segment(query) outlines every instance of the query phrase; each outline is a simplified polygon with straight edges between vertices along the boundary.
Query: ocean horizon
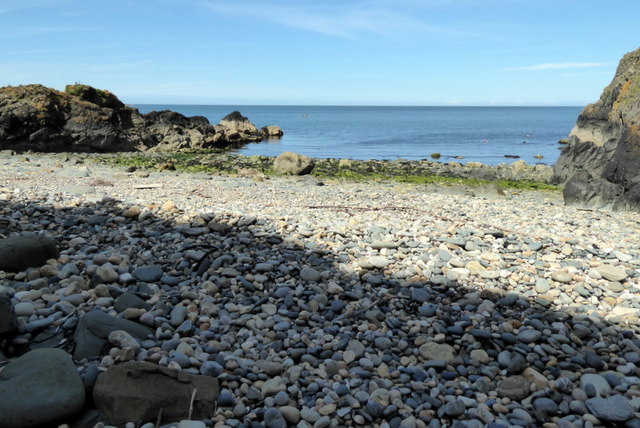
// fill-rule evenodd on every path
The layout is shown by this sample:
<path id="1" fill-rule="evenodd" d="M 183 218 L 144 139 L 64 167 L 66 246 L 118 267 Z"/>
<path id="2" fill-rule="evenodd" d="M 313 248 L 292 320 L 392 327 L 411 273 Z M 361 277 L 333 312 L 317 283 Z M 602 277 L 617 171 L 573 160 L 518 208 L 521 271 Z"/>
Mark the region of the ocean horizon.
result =
<path id="1" fill-rule="evenodd" d="M 317 158 L 380 159 L 435 160 L 441 162 L 455 161 L 465 163 L 473 161 L 493 165 L 523 160 L 529 164 L 541 164 L 552 165 L 557 160 L 561 147 L 559 140 L 566 138 L 575 123 L 582 106 L 387 106 L 269 105 L 139 104 L 133 104 L 143 113 L 155 110 L 172 110 L 187 116 L 204 116 L 214 125 L 232 111 L 238 110 L 259 128 L 269 125 L 281 126 L 284 137 L 246 145 L 233 151 L 246 156 L 257 155 L 277 156 L 286 150 Z M 432 157 L 436 153 L 440 155 L 439 160 Z"/>

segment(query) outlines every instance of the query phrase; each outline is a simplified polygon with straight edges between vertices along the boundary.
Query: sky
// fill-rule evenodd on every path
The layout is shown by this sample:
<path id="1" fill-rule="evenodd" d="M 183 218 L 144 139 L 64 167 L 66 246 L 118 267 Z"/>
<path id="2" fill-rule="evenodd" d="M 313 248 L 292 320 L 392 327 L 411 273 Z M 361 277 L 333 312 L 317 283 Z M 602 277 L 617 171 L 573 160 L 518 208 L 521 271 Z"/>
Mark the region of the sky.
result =
<path id="1" fill-rule="evenodd" d="M 38 83 L 62 90 L 66 84 L 81 83 L 109 90 L 126 103 L 268 105 L 563 105 L 582 106 L 597 100 L 603 88 L 611 81 L 621 56 L 640 47 L 640 31 L 637 24 L 640 8 L 639 0 L 203 0 L 0 0 L 0 86 Z"/>

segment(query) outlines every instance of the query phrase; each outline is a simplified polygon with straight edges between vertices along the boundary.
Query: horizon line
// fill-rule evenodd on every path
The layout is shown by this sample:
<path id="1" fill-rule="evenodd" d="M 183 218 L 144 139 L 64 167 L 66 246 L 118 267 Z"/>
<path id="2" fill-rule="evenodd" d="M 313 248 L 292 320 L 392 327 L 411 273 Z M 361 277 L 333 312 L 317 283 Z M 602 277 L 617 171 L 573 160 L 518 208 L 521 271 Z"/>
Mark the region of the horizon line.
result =
<path id="1" fill-rule="evenodd" d="M 213 103 L 212 104 L 194 103 L 160 103 L 136 102 L 134 103 L 124 103 L 130 106 L 142 105 L 149 106 L 218 106 L 225 107 L 229 106 L 248 107 L 391 107 L 414 108 L 467 108 L 471 107 L 478 108 L 502 108 L 506 107 L 515 108 L 541 108 L 564 107 L 572 108 L 574 107 L 583 108 L 588 104 L 562 104 L 552 105 L 534 104 L 530 105 L 514 104 L 513 105 L 507 104 L 480 104 L 458 105 L 435 104 L 431 105 L 420 105 L 410 104 L 406 105 L 396 104 L 264 104 L 260 103 L 254 104 Z"/>

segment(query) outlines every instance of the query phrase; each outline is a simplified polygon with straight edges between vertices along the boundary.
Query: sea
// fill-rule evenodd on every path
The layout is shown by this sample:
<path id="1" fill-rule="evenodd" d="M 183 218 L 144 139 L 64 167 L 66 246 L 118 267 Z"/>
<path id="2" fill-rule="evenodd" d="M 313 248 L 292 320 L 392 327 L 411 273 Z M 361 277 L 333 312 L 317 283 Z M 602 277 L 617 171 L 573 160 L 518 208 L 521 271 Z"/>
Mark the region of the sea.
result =
<path id="1" fill-rule="evenodd" d="M 203 115 L 215 124 L 232 111 L 238 110 L 259 128 L 269 125 L 279 125 L 285 133 L 283 137 L 246 145 L 234 151 L 244 155 L 261 155 L 276 156 L 285 151 L 290 151 L 316 158 L 383 159 L 432 160 L 464 163 L 472 161 L 493 165 L 523 160 L 529 164 L 554 164 L 562 147 L 558 140 L 566 138 L 573 126 L 582 107 L 438 107 L 348 106 L 293 106 L 171 105 L 135 105 L 142 112 L 169 109 L 187 116 Z M 435 160 L 434 154 L 441 155 Z"/>

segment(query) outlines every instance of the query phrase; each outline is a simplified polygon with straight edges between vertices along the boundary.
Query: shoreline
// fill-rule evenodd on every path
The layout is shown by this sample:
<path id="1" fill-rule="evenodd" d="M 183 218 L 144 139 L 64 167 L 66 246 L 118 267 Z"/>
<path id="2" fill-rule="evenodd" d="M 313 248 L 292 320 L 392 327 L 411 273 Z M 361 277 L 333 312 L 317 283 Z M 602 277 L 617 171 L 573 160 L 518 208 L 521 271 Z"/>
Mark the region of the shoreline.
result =
<path id="1" fill-rule="evenodd" d="M 43 231 L 54 238 L 62 253 L 42 268 L 3 274 L 0 288 L 20 309 L 18 334 L 10 341 L 14 347 L 32 343 L 38 335 L 57 330 L 55 345 L 72 353 L 85 315 L 96 311 L 151 328 L 151 336 L 134 340 L 135 346 L 109 339 L 96 356 L 75 360 L 75 366 L 91 392 L 96 378 L 127 362 L 143 361 L 173 370 L 215 379 L 221 389 L 211 415 L 197 417 L 203 426 L 246 427 L 253 421 L 269 426 L 329 426 L 333 419 L 346 426 L 426 426 L 432 419 L 448 425 L 462 418 L 469 424 L 530 422 L 607 424 L 616 417 L 599 408 L 607 393 L 619 397 L 629 420 L 640 392 L 640 361 L 629 354 L 638 338 L 640 307 L 640 250 L 635 239 L 639 216 L 635 213 L 610 213 L 564 206 L 557 192 L 507 190 L 476 195 L 444 186 L 420 186 L 403 183 L 320 180 L 313 176 L 253 178 L 197 172 L 126 170 L 88 161 L 92 156 L 0 155 L 0 217 L 8 219 L 8 234 Z M 135 409 L 110 407 L 97 399 L 98 408 L 110 415 L 135 415 Z M 124 294 L 144 300 L 138 307 L 115 305 Z M 89 406 L 76 415 L 94 423 L 103 419 Z M 139 271 L 154 265 L 162 274 L 146 280 Z M 145 401 L 172 391 L 146 390 Z M 618 383 L 614 394 L 606 380 L 612 375 Z M 213 250 L 208 268 L 201 265 L 209 249 Z M 588 396 L 591 387 L 604 396 Z M 588 355 L 583 363 L 575 357 Z"/>

